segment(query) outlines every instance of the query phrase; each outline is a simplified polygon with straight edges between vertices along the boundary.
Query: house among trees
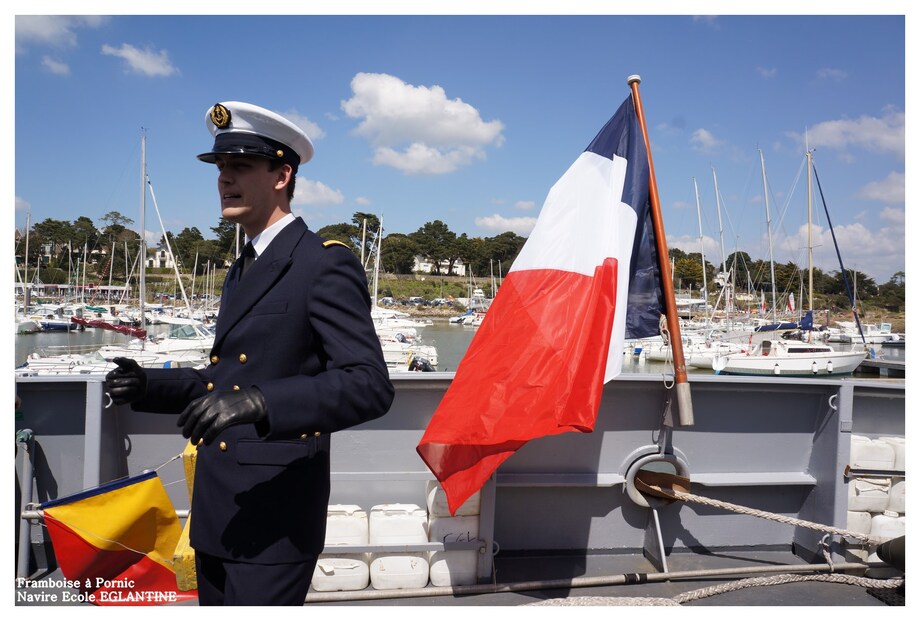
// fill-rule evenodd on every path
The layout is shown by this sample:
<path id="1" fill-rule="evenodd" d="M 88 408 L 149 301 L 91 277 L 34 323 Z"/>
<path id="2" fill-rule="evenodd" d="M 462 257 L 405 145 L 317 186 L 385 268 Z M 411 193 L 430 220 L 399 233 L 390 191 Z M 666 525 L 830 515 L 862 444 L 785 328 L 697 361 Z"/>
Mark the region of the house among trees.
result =
<path id="1" fill-rule="evenodd" d="M 175 264 L 172 258 L 166 249 L 148 249 L 146 261 L 146 268 L 174 268 Z"/>
<path id="2" fill-rule="evenodd" d="M 437 273 L 444 275 L 466 276 L 466 265 L 461 261 L 454 261 L 452 267 L 449 260 L 445 259 L 439 262 L 439 269 Z M 412 271 L 415 273 L 434 273 L 435 263 L 426 257 L 417 255 L 414 258 L 414 263 Z"/>

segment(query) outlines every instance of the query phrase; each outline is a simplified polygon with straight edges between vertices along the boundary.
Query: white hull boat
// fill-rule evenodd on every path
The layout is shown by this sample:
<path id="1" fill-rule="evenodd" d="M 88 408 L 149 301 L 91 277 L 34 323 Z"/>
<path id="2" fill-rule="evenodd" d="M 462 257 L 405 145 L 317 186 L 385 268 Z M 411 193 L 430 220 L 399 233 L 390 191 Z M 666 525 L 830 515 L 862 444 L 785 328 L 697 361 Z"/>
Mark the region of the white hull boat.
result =
<path id="1" fill-rule="evenodd" d="M 104 374 L 116 368 L 116 364 L 112 361 L 112 357 L 105 357 L 100 349 L 86 353 L 75 352 L 67 353 L 48 353 L 44 355 L 36 353 L 29 356 L 25 364 L 16 369 L 16 376 L 75 375 Z M 205 356 L 191 353 L 173 354 L 159 354 L 151 352 L 134 352 L 131 357 L 143 368 L 203 367 L 207 362 Z"/>
<path id="2" fill-rule="evenodd" d="M 712 361 L 712 369 L 718 374 L 793 376 L 816 376 L 847 375 L 853 373 L 866 357 L 868 353 L 860 348 L 849 351 L 838 351 L 827 345 L 814 343 L 765 340 L 755 345 L 750 352 L 716 356 Z"/>
<path id="3" fill-rule="evenodd" d="M 436 370 L 438 363 L 437 349 L 433 346 L 387 339 L 380 337 L 381 347 L 386 365 L 391 372 L 398 372 L 422 370 L 427 369 L 418 367 L 419 363 L 425 362 L 431 367 L 427 370 Z"/>

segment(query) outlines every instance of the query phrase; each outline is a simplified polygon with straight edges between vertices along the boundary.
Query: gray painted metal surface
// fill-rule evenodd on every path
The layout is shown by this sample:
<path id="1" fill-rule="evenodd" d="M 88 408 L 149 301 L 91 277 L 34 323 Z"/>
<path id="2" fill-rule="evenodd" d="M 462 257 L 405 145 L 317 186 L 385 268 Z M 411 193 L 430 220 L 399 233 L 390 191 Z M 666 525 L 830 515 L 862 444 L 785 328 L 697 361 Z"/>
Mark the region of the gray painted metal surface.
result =
<path id="1" fill-rule="evenodd" d="M 880 380 L 764 378 L 692 375 L 691 380 L 695 425 L 673 429 L 669 439 L 673 454 L 685 464 L 696 494 L 845 529 L 850 434 L 905 437 L 905 383 Z M 593 434 L 570 433 L 534 440 L 505 462 L 483 491 L 480 525 L 480 578 L 488 577 L 494 546 L 506 551 L 597 551 L 629 554 L 641 552 L 649 533 L 650 510 L 633 502 L 624 490 L 631 463 L 660 451 L 666 402 L 670 394 L 660 376 L 629 374 L 607 384 Z M 174 416 L 132 412 L 128 407 L 105 407 L 102 377 L 17 377 L 17 394 L 23 400 L 16 430 L 30 428 L 34 434 L 32 502 L 38 502 L 67 495 L 110 480 L 156 467 L 181 453 L 186 441 L 178 434 Z M 425 507 L 425 483 L 432 477 L 414 450 L 452 377 L 452 373 L 427 373 L 394 378 L 397 399 L 385 417 L 332 436 L 332 504 L 356 504 L 366 509 L 385 503 L 412 503 Z M 688 550 L 790 549 L 809 562 L 819 554 L 821 533 L 709 508 L 676 503 L 658 509 L 659 533 L 666 554 Z M 160 475 L 177 510 L 189 508 L 181 459 L 160 467 Z M 28 529 L 34 565 L 41 565 L 50 545 L 41 526 L 32 520 Z M 834 559 L 843 560 L 845 552 L 833 548 Z M 24 466 L 20 457 L 17 461 L 17 481 Z M 17 506 L 22 507 L 20 486 L 17 482 Z"/>

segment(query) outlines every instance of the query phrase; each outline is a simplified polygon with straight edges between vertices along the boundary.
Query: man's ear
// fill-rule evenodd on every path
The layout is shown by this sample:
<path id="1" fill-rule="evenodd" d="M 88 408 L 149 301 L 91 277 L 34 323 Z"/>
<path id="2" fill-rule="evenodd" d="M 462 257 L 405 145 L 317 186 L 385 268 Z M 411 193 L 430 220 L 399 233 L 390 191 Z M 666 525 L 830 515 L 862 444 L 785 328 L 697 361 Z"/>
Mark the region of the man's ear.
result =
<path id="1" fill-rule="evenodd" d="M 290 183 L 293 177 L 293 167 L 289 164 L 285 163 L 276 170 L 276 190 L 282 190 Z"/>

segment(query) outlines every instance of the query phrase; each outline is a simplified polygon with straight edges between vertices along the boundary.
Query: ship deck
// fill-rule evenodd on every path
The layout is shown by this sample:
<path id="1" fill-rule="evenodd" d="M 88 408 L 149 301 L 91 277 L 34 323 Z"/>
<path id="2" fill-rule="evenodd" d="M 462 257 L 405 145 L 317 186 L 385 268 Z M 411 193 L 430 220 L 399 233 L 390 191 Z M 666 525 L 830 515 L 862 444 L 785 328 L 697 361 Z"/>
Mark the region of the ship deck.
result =
<path id="1" fill-rule="evenodd" d="M 905 388 L 903 380 L 804 379 L 691 376 L 695 425 L 674 428 L 668 443 L 661 443 L 668 393 L 661 376 L 630 375 L 607 383 L 593 434 L 562 434 L 532 441 L 507 460 L 483 489 L 476 541 L 478 584 L 467 586 L 309 593 L 308 606 L 521 606 L 535 603 L 612 605 L 630 597 L 668 598 L 742 578 L 754 567 L 833 563 L 838 570 L 860 560 L 851 545 L 838 536 L 822 551 L 822 534 L 791 523 L 768 521 L 689 503 L 676 503 L 656 509 L 640 506 L 627 492 L 633 467 L 665 449 L 687 472 L 698 494 L 792 518 L 843 528 L 847 527 L 848 479 L 859 474 L 851 468 L 851 435 L 905 438 Z M 33 478 L 24 478 L 22 453 L 17 458 L 17 503 L 22 511 L 27 499 L 37 502 L 57 498 L 162 464 L 158 472 L 180 517 L 189 505 L 181 460 L 169 462 L 185 445 L 170 416 L 106 407 L 102 376 L 17 378 L 17 394 L 22 400 L 15 427 L 34 433 Z M 452 373 L 426 373 L 395 379 L 396 398 L 388 416 L 333 436 L 331 504 L 354 504 L 366 509 L 388 503 L 426 504 L 426 483 L 433 478 L 414 451 L 429 419 L 451 381 Z M 787 605 L 875 606 L 898 602 L 897 594 L 887 589 L 888 602 L 866 586 L 809 582 L 746 588 L 685 602 L 688 606 Z M 17 520 L 19 551 L 17 574 L 34 578 L 58 573 L 46 532 L 36 520 Z M 905 479 L 902 469 L 868 474 Z M 380 550 L 370 546 L 352 551 L 371 553 Z M 711 572 L 742 567 L 725 575 Z M 428 543 L 428 552 L 445 544 Z"/>
<path id="2" fill-rule="evenodd" d="M 353 607 L 481 607 L 529 607 L 534 606 L 597 607 L 616 606 L 651 607 L 680 605 L 697 607 L 780 606 L 814 607 L 819 606 L 905 606 L 905 588 L 890 588 L 884 581 L 904 576 L 896 570 L 877 570 L 876 584 L 862 580 L 862 574 L 838 572 L 857 584 L 828 582 L 816 579 L 781 583 L 783 576 L 828 576 L 828 571 L 788 573 L 783 567 L 802 567 L 801 560 L 790 551 L 769 550 L 747 551 L 708 551 L 675 553 L 668 558 L 673 579 L 661 576 L 641 554 L 531 552 L 497 555 L 494 560 L 495 582 L 457 588 L 454 594 L 446 588 L 375 590 L 370 587 L 360 591 L 317 592 L 311 589 L 304 606 Z M 31 577 L 37 581 L 63 579 L 59 569 Z M 17 605 L 71 605 L 60 602 L 33 601 Z M 60 596 L 61 589 L 32 589 L 33 594 L 44 592 Z M 739 588 L 739 581 L 754 579 L 756 584 Z M 198 601 L 193 600 L 173 606 L 196 606 Z M 623 583 L 648 576 L 648 582 Z"/>

